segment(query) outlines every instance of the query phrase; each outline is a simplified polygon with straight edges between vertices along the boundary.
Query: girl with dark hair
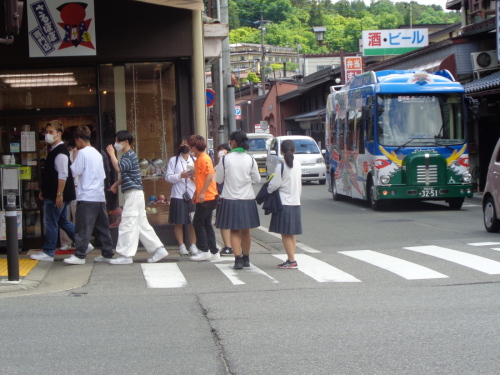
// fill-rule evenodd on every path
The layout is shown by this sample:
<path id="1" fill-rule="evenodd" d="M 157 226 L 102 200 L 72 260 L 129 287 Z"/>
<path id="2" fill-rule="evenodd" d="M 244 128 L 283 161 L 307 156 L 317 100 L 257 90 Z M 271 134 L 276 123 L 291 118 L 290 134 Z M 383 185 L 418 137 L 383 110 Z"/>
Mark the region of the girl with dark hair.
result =
<path id="1" fill-rule="evenodd" d="M 288 259 L 283 263 L 278 265 L 279 268 L 290 269 L 298 268 L 297 263 L 294 258 L 296 247 L 296 235 L 302 234 L 300 199 L 302 185 L 301 178 L 301 163 L 294 159 L 295 145 L 292 140 L 285 140 L 281 145 L 281 152 L 284 156 L 285 162 L 283 173 L 281 163 L 277 166 L 273 177 L 268 186 L 268 192 L 271 193 L 278 190 L 283 207 L 282 210 L 272 214 L 269 231 L 281 234 L 283 243 Z"/>
<path id="2" fill-rule="evenodd" d="M 216 220 L 216 228 L 230 230 L 230 237 L 235 259 L 234 269 L 243 269 L 243 267 L 250 267 L 249 254 L 251 242 L 250 229 L 260 226 L 259 217 L 252 184 L 260 182 L 260 176 L 257 164 L 253 157 L 247 153 L 248 145 L 246 132 L 236 131 L 230 134 L 231 153 L 222 157 L 216 169 L 216 182 L 224 185 L 221 196 L 220 211 Z"/>
<path id="3" fill-rule="evenodd" d="M 194 175 L 194 166 L 195 158 L 190 155 L 190 150 L 187 141 L 187 136 L 181 140 L 178 151 L 178 155 L 170 158 L 165 176 L 165 180 L 172 184 L 169 214 L 169 224 L 174 224 L 174 235 L 178 243 L 180 255 L 195 255 L 199 252 L 196 246 L 196 237 L 190 214 L 195 211 L 195 206 L 190 198 L 188 202 L 186 193 L 192 198 L 195 190 Z M 190 238 L 191 244 L 189 248 L 189 253 L 184 243 L 183 226 L 189 224 Z M 185 200 L 183 196 L 186 196 Z"/>
<path id="4" fill-rule="evenodd" d="M 230 235 L 230 230 L 226 229 L 220 229 L 221 235 L 224 245 L 220 252 L 220 256 L 233 256 L 233 250 L 231 246 Z M 228 143 L 224 143 L 219 146 L 217 150 L 218 152 L 217 157 L 218 155 L 218 161 L 220 164 L 221 159 L 231 151 L 231 149 Z M 223 183 L 216 186 L 220 195 L 224 185 Z M 221 199 L 217 208 L 216 215 L 218 215 L 220 211 L 220 203 Z"/>

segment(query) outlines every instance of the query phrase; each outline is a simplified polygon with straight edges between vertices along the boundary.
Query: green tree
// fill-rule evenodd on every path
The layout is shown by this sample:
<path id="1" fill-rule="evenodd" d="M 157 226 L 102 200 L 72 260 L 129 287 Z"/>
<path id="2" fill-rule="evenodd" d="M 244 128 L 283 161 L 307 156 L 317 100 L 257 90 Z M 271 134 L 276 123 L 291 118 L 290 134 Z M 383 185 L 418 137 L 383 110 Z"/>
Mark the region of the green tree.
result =
<path id="1" fill-rule="evenodd" d="M 256 73 L 251 72 L 249 73 L 248 74 L 246 80 L 253 83 L 257 83 L 261 82 L 260 78 L 258 77 Z"/>

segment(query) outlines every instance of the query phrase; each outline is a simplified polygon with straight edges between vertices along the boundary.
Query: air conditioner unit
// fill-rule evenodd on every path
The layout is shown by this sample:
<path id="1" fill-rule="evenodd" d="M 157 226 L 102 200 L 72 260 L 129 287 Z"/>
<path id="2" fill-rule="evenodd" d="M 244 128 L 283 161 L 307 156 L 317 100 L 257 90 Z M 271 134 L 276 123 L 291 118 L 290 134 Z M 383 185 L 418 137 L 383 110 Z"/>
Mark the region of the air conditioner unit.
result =
<path id="1" fill-rule="evenodd" d="M 497 51 L 495 50 L 490 51 L 477 52 L 471 53 L 471 55 L 473 70 L 476 71 L 486 70 L 498 67 L 499 63 L 498 64 Z"/>

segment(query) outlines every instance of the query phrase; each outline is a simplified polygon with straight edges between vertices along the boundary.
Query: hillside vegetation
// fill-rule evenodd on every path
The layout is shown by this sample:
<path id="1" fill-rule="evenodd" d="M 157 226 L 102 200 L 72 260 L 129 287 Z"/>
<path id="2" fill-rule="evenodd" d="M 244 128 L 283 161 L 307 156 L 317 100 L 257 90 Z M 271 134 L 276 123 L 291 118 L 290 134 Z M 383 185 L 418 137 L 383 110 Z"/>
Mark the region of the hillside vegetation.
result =
<path id="1" fill-rule="evenodd" d="M 298 48 L 301 53 L 328 53 L 327 47 L 317 47 L 315 36 L 312 30 L 312 26 L 327 26 L 325 40 L 333 51 L 337 51 L 343 47 L 346 52 L 355 52 L 359 49 L 358 45 L 362 30 L 395 29 L 402 25 L 410 25 L 410 12 L 412 25 L 425 24 L 448 24 L 460 22 L 461 18 L 460 12 L 452 12 L 444 11 L 440 5 L 421 5 L 414 1 L 410 4 L 409 2 L 392 2 L 388 0 L 372 1 L 368 7 L 363 0 L 341 0 L 334 2 L 330 0 L 229 0 L 229 11 L 230 43 L 261 43 L 260 19 L 265 20 L 265 44 L 287 47 Z"/>

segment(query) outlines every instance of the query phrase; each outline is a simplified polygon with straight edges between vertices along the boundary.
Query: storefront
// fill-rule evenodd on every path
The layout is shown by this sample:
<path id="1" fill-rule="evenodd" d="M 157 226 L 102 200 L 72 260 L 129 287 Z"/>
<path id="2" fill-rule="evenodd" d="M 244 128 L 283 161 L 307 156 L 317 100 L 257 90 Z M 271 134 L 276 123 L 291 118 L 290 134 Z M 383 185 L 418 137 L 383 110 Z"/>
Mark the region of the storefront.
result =
<path id="1" fill-rule="evenodd" d="M 63 0 L 27 0 L 25 7 L 21 31 L 12 44 L 0 46 L 0 155 L 14 155 L 16 163 L 24 167 L 22 181 L 23 243 L 25 248 L 39 247 L 42 243 L 43 225 L 43 211 L 37 192 L 47 150 L 44 141 L 43 129 L 47 122 L 54 119 L 60 120 L 65 126 L 64 140 L 69 141 L 76 126 L 87 125 L 92 131 L 92 144 L 100 150 L 113 142 L 116 131 L 126 129 L 132 132 L 136 139 L 134 148 L 140 159 L 145 159 L 161 169 L 162 164 L 175 154 L 177 143 L 181 136 L 193 134 L 193 103 L 191 63 L 193 55 L 192 14 L 190 10 L 161 6 L 135 1 L 113 0 L 102 1 L 92 0 L 70 4 Z M 143 168 L 146 197 L 161 195 L 169 196 L 169 188 L 163 178 L 154 175 L 158 168 Z M 109 197 L 109 206 L 119 205 L 119 197 Z"/>

